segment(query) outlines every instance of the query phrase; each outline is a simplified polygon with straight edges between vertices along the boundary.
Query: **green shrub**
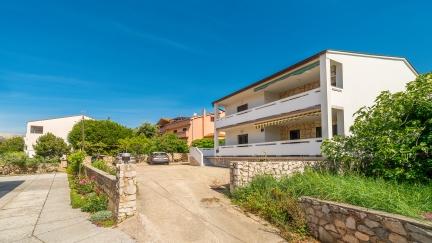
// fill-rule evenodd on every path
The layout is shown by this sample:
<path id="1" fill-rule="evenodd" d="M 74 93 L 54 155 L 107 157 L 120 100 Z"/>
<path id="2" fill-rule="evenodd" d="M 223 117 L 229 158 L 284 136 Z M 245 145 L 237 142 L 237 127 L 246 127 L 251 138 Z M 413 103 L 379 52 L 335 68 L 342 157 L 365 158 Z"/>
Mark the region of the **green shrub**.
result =
<path id="1" fill-rule="evenodd" d="M 57 137 L 51 133 L 47 133 L 47 134 L 40 136 L 37 140 L 35 145 L 33 146 L 35 150 L 37 156 L 39 156 L 45 158 L 58 158 L 69 153 L 70 149 L 69 148 L 63 139 L 59 137 Z"/>
<path id="2" fill-rule="evenodd" d="M 24 148 L 24 141 L 23 137 L 15 136 L 17 137 L 12 137 L 0 142 L 0 154 L 10 152 L 23 152 Z"/>
<path id="3" fill-rule="evenodd" d="M 92 222 L 99 222 L 107 220 L 112 218 L 113 216 L 112 212 L 108 210 L 102 210 L 104 211 L 99 211 L 91 215 L 89 220 Z"/>
<path id="4" fill-rule="evenodd" d="M 86 201 L 84 196 L 79 194 L 76 190 L 72 189 L 70 191 L 70 196 L 71 204 L 72 208 L 80 208 L 84 206 L 86 202 Z"/>
<path id="5" fill-rule="evenodd" d="M 116 171 L 115 169 L 108 166 L 105 162 L 106 161 L 100 160 L 96 160 L 92 162 L 92 166 L 103 171 L 108 173 L 112 175 L 116 175 Z"/>
<path id="6" fill-rule="evenodd" d="M 191 145 L 192 147 L 205 148 L 214 148 L 214 142 L 213 138 L 201 138 L 203 139 L 199 139 L 193 140 Z M 223 139 L 219 139 L 219 145 L 221 145 L 221 146 L 225 144 L 225 140 Z"/>
<path id="7" fill-rule="evenodd" d="M 67 172 L 70 174 L 78 174 L 81 168 L 81 165 L 84 160 L 85 156 L 86 156 L 84 152 L 80 151 L 76 151 L 78 152 L 71 153 L 67 158 L 68 164 Z"/>
<path id="8" fill-rule="evenodd" d="M 23 167 L 26 165 L 28 159 L 27 155 L 23 152 L 8 152 L 0 155 L 0 164 L 7 165 L 13 165 Z"/>
<path id="9" fill-rule="evenodd" d="M 158 126 L 147 122 L 145 122 L 137 128 L 135 130 L 136 135 L 141 136 L 143 136 L 147 138 L 152 138 L 154 137 L 158 134 L 159 130 Z"/>
<path id="10" fill-rule="evenodd" d="M 85 204 L 81 207 L 81 210 L 84 212 L 95 212 L 105 210 L 107 209 L 108 201 L 108 199 L 106 195 L 104 194 L 98 194 L 95 192 L 90 193 L 85 195 L 86 200 Z"/>
<path id="11" fill-rule="evenodd" d="M 77 192 L 81 194 L 85 194 L 90 193 L 94 191 L 96 187 L 96 183 L 91 179 L 84 176 L 83 176 L 75 179 L 74 180 L 74 187 L 77 191 Z"/>
<path id="12" fill-rule="evenodd" d="M 416 80 L 407 84 L 406 91 L 392 94 L 387 91 L 383 92 L 377 97 L 374 106 L 361 108 L 356 114 L 357 116 L 351 130 L 352 135 L 344 137 L 336 137 L 332 140 L 324 141 L 321 147 L 323 154 L 327 157 L 327 161 L 332 164 L 336 171 L 357 171 L 367 176 L 378 177 L 390 180 L 413 182 L 428 182 L 432 181 L 432 91 L 432 73 L 418 76 Z"/>
<path id="13" fill-rule="evenodd" d="M 122 152 L 127 152 L 131 153 L 136 156 L 138 155 L 142 155 L 149 154 L 153 149 L 155 145 L 154 146 L 153 140 L 143 136 L 136 136 L 134 137 L 121 139 L 118 141 L 119 145 L 119 151 Z"/>

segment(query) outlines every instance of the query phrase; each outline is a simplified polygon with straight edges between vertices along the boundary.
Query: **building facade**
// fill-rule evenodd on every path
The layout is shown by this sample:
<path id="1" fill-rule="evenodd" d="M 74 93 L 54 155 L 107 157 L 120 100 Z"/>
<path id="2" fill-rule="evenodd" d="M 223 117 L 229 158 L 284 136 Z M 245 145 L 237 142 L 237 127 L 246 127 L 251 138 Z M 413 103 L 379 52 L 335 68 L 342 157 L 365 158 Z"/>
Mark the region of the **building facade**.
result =
<path id="1" fill-rule="evenodd" d="M 226 132 L 225 145 L 220 147 L 215 137 L 215 144 L 216 156 L 321 156 L 320 147 L 323 140 L 336 135 L 344 135 L 349 134 L 349 128 L 354 122 L 355 117 L 354 113 L 364 106 L 370 106 L 381 91 L 395 92 L 404 90 L 406 83 L 415 79 L 418 74 L 411 64 L 404 58 L 339 51 L 325 50 L 268 77 L 213 102 L 215 110 L 225 109 L 225 117 L 216 117 L 215 128 L 215 133 Z"/>
<path id="2" fill-rule="evenodd" d="M 73 116 L 57 118 L 43 120 L 29 121 L 27 124 L 26 134 L 24 139 L 25 143 L 25 153 L 30 157 L 34 157 L 35 153 L 33 145 L 35 145 L 38 138 L 44 134 L 51 133 L 58 137 L 62 138 L 68 144 L 67 138 L 68 134 L 72 129 L 75 124 L 84 119 L 93 119 L 86 116 L 78 115 L 77 116 Z"/>
<path id="3" fill-rule="evenodd" d="M 208 138 L 213 138 L 214 134 L 213 133 L 215 129 L 214 125 L 214 121 L 215 117 L 213 113 L 206 113 L 205 109 L 201 115 L 195 115 L 191 117 L 178 117 L 170 119 L 168 118 L 161 118 L 157 124 L 159 128 L 161 134 L 170 133 L 176 134 L 180 138 L 185 140 L 189 146 L 192 142 L 192 141 L 197 139 Z M 219 134 L 219 139 L 223 138 L 223 135 Z"/>

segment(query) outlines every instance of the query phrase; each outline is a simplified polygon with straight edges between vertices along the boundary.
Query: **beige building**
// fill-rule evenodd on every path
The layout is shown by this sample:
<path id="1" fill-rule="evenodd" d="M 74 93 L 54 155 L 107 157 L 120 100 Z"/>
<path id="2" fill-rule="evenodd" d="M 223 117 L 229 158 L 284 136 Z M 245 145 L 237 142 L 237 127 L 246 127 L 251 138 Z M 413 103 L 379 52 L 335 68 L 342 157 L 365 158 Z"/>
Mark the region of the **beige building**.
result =
<path id="1" fill-rule="evenodd" d="M 167 133 L 171 133 L 175 134 L 180 138 L 186 140 L 188 145 L 191 145 L 192 141 L 195 140 L 205 138 L 214 138 L 214 121 L 215 117 L 213 113 L 208 113 L 204 110 L 201 115 L 195 115 L 191 117 L 162 118 L 161 118 L 157 124 L 162 134 Z M 221 140 L 224 138 L 223 133 L 218 135 Z M 221 113 L 219 116 L 223 116 Z"/>

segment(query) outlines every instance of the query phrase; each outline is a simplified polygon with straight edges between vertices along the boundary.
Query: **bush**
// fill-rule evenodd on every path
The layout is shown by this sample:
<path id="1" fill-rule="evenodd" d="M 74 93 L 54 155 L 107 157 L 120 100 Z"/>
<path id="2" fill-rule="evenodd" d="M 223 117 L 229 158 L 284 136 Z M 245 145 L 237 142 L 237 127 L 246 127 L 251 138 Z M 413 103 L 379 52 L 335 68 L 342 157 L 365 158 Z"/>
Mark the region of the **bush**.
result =
<path id="1" fill-rule="evenodd" d="M 79 194 L 76 190 L 72 189 L 70 191 L 71 207 L 74 208 L 79 208 L 83 207 L 86 202 L 85 197 Z"/>
<path id="2" fill-rule="evenodd" d="M 204 138 L 200 139 L 193 140 L 191 145 L 192 147 L 205 148 L 214 148 L 214 140 L 210 138 Z M 223 139 L 219 139 L 219 145 L 223 146 L 225 144 L 225 140 Z"/>
<path id="3" fill-rule="evenodd" d="M 67 172 L 70 174 L 75 174 L 75 175 L 79 173 L 81 168 L 81 165 L 84 160 L 85 156 L 86 156 L 85 153 L 81 151 L 78 151 L 71 154 L 67 157 L 68 165 Z"/>
<path id="4" fill-rule="evenodd" d="M 106 195 L 104 194 L 98 194 L 95 192 L 93 192 L 86 195 L 85 194 L 86 201 L 85 199 L 85 203 L 81 208 L 81 210 L 84 212 L 95 212 L 105 210 L 107 209 L 108 201 L 108 199 Z"/>
<path id="5" fill-rule="evenodd" d="M 367 176 L 380 177 L 391 180 L 413 182 L 428 182 L 432 181 L 432 91 L 432 73 L 428 73 L 407 84 L 406 91 L 393 94 L 387 91 L 381 93 L 377 98 L 373 106 L 360 109 L 356 114 L 357 116 L 351 130 L 352 136 L 336 137 L 332 140 L 324 141 L 322 145 L 322 152 L 337 170 L 357 171 Z"/>
<path id="6" fill-rule="evenodd" d="M 174 134 L 168 133 L 155 138 L 155 150 L 170 153 L 187 153 L 188 151 L 188 146 L 185 140 L 179 138 Z"/>
<path id="7" fill-rule="evenodd" d="M 40 136 L 37 140 L 35 145 L 33 146 L 35 150 L 37 156 L 39 156 L 45 158 L 51 158 L 60 157 L 69 153 L 69 148 L 63 139 L 59 137 L 57 137 L 51 133 L 47 133 L 47 134 Z"/>
<path id="8" fill-rule="evenodd" d="M 92 177 L 92 179 L 83 176 L 75 179 L 74 184 L 75 185 L 74 189 L 76 189 L 78 193 L 85 195 L 94 191 L 96 187 L 96 185 Z"/>
<path id="9" fill-rule="evenodd" d="M 12 137 L 0 142 L 0 154 L 10 152 L 23 152 L 24 148 L 24 140 L 22 137 L 16 136 L 17 137 Z"/>
<path id="10" fill-rule="evenodd" d="M 102 210 L 104 211 L 99 211 L 91 215 L 90 220 L 92 222 L 99 222 L 107 220 L 112 218 L 113 216 L 112 212 L 107 210 Z"/>
<path id="11" fill-rule="evenodd" d="M 116 153 L 118 149 L 117 144 L 119 139 L 121 139 L 133 136 L 133 131 L 130 129 L 115 122 L 108 120 L 84 120 L 75 124 L 68 136 L 68 140 L 74 149 L 78 149 L 82 147 L 82 125 L 84 124 L 85 141 L 84 148 L 85 152 L 90 155 L 104 154 L 108 154 L 112 155 Z"/>
<path id="12" fill-rule="evenodd" d="M 0 164 L 5 165 L 14 165 L 22 167 L 26 166 L 28 160 L 29 160 L 27 156 L 24 152 L 8 152 L 6 153 L 0 154 Z"/>
<path id="13" fill-rule="evenodd" d="M 101 160 L 96 160 L 92 162 L 92 166 L 103 171 L 108 173 L 112 175 L 116 175 L 116 170 L 113 168 L 112 168 L 105 163 L 105 161 Z"/>

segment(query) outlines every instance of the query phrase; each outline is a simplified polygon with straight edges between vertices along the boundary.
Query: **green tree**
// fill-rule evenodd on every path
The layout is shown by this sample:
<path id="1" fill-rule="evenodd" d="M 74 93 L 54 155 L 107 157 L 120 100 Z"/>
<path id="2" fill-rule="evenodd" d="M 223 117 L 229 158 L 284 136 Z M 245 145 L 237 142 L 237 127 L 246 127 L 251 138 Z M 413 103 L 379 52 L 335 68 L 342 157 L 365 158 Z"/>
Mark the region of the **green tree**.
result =
<path id="1" fill-rule="evenodd" d="M 79 122 L 75 124 L 68 136 L 68 140 L 74 149 L 80 149 L 82 144 L 82 127 L 84 124 L 84 140 L 85 138 L 84 149 L 87 154 L 91 155 L 100 154 L 115 154 L 118 149 L 118 140 L 121 139 L 134 136 L 132 129 L 126 127 L 115 122 L 108 120 L 85 120 Z"/>
<path id="2" fill-rule="evenodd" d="M 152 138 L 156 136 L 158 134 L 159 130 L 158 126 L 150 123 L 149 122 L 145 122 L 137 128 L 135 129 L 136 135 L 139 135 L 144 136 L 147 138 Z"/>
<path id="3" fill-rule="evenodd" d="M 22 137 L 16 136 L 3 140 L 5 141 L 0 142 L 0 155 L 1 153 L 12 152 L 22 152 L 24 149 L 24 140 Z"/>
<path id="4" fill-rule="evenodd" d="M 187 153 L 188 151 L 188 146 L 185 140 L 179 139 L 176 135 L 171 133 L 167 133 L 162 135 L 155 138 L 155 149 L 159 151 L 165 152 L 173 154 L 174 153 Z"/>
<path id="5" fill-rule="evenodd" d="M 131 153 L 136 156 L 137 155 L 144 155 L 150 153 L 153 149 L 154 145 L 153 140 L 143 136 L 135 136 L 135 137 L 120 139 L 119 142 L 119 146 L 120 152 L 127 152 Z"/>
<path id="6" fill-rule="evenodd" d="M 388 179 L 400 181 L 432 181 L 432 73 L 428 73 L 407 84 L 406 91 L 392 94 L 387 91 L 381 93 L 377 98 L 373 106 L 362 108 L 356 113 L 357 117 L 351 129 L 351 135 L 344 137 L 336 137 L 332 140 L 325 141 L 322 146 L 322 152 L 335 167 L 358 171 L 368 176 L 382 177 Z"/>
<path id="7" fill-rule="evenodd" d="M 193 140 L 191 145 L 192 147 L 205 148 L 214 148 L 214 140 L 210 138 L 204 138 L 200 139 Z M 219 141 L 219 145 L 224 145 L 225 141 L 224 139 L 220 139 Z"/>
<path id="8" fill-rule="evenodd" d="M 51 158 L 60 157 L 68 153 L 70 150 L 68 146 L 62 138 L 58 137 L 57 137 L 51 133 L 46 133 L 48 134 L 43 135 L 38 138 L 34 147 L 37 156 L 39 156 L 45 158 Z"/>

